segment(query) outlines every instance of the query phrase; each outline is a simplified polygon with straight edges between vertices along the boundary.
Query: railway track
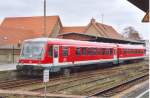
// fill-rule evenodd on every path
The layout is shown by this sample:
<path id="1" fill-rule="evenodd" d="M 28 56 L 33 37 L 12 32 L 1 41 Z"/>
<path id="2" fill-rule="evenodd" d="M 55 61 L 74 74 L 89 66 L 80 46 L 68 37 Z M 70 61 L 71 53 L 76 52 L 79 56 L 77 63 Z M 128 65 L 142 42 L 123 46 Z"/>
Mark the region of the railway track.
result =
<path id="1" fill-rule="evenodd" d="M 93 96 L 93 94 L 97 94 L 99 90 L 99 88 L 102 88 L 101 84 L 102 85 L 104 85 L 103 89 L 105 87 L 109 88 L 106 85 L 114 82 L 116 78 L 111 78 L 114 77 L 118 77 L 118 78 L 126 76 L 125 78 L 129 77 L 127 73 L 133 72 L 138 75 L 144 73 L 145 75 L 148 69 L 147 65 L 143 65 L 143 63 L 142 63 L 135 65 L 131 64 L 120 66 L 111 67 L 102 69 L 99 69 L 82 72 L 77 73 L 73 73 L 68 77 L 64 76 L 60 76 L 56 77 L 50 79 L 50 81 L 47 85 L 47 89 L 49 93 L 59 93 L 64 94 L 62 93 L 69 94 L 73 94 L 82 95 Z M 28 90 L 38 92 L 43 92 L 44 87 L 42 83 L 42 79 L 38 79 L 24 79 L 4 80 L 0 80 L 0 89 L 9 89 L 20 90 L 26 88 L 26 90 Z M 99 84 L 98 88 L 96 88 L 94 87 L 98 84 Z M 33 86 L 34 83 L 37 86 Z M 135 76 L 134 74 L 133 76 Z"/>
<path id="2" fill-rule="evenodd" d="M 117 92 L 115 90 L 119 87 L 123 87 L 123 86 L 133 82 L 137 83 L 137 80 L 144 80 L 146 76 L 148 80 L 148 74 L 143 74 L 145 75 L 138 76 L 127 80 L 119 83 L 118 84 L 111 87 L 111 86 L 105 89 L 99 90 L 101 89 L 95 89 L 98 91 L 91 90 L 93 91 L 89 91 L 89 92 L 90 93 L 86 92 L 87 93 L 89 94 L 86 95 L 90 97 L 91 96 L 98 96 L 109 97 L 113 95 L 115 95 L 113 94 Z"/>
<path id="3" fill-rule="evenodd" d="M 41 80 L 37 79 L 31 79 L 27 80 L 29 79 L 25 80 L 13 79 L 15 80 L 1 81 L 0 84 L 0 89 L 10 89 L 22 86 L 31 85 L 33 84 L 43 82 Z"/>
<path id="4" fill-rule="evenodd" d="M 104 97 L 108 97 L 113 96 L 131 87 L 146 80 L 149 78 L 149 75 L 146 75 L 140 78 L 138 78 L 132 81 L 130 81 L 121 85 L 119 85 L 111 89 L 109 89 L 103 92 L 96 95 L 97 96 Z"/>
<path id="5" fill-rule="evenodd" d="M 84 72 L 80 72 L 76 74 L 77 73 L 73 73 L 68 77 L 64 76 L 60 76 L 54 77 L 50 79 L 50 84 L 53 85 L 54 85 L 53 83 L 57 84 L 58 85 L 62 84 L 62 81 L 78 81 L 80 79 L 82 78 L 77 79 L 79 78 L 76 78 L 79 76 L 83 78 L 83 77 L 88 78 L 87 76 L 89 75 L 90 76 L 95 75 L 95 76 L 99 74 L 103 75 L 104 74 L 108 74 L 109 72 L 111 73 L 117 71 L 115 70 L 123 71 L 121 70 L 126 70 L 128 68 L 132 69 L 139 69 L 138 65 L 136 68 L 135 67 L 134 65 L 134 67 L 127 65 L 129 66 L 123 66 L 125 67 L 121 68 L 118 66 L 119 67 L 115 67 L 111 68 L 113 67 L 102 69 L 92 70 Z M 28 87 L 24 90 L 28 90 L 35 91 L 39 89 L 43 89 L 42 80 L 43 79 L 22 79 L 24 80 L 17 79 L 13 79 L 15 80 L 0 81 L 0 89 L 20 89 L 24 88 L 23 89 L 27 86 Z M 38 85 L 38 87 L 36 86 L 35 88 L 33 87 L 30 88 L 30 85 L 34 85 L 32 84 Z"/>
<path id="6" fill-rule="evenodd" d="M 104 91 L 109 88 L 112 87 L 113 84 L 115 88 L 116 84 L 118 84 L 123 83 L 121 81 L 117 82 L 116 80 L 117 78 L 116 77 L 119 77 L 120 78 L 124 76 L 123 74 L 121 75 L 122 74 L 118 74 L 118 76 L 116 75 L 115 74 L 115 78 L 106 77 L 106 79 L 102 81 L 103 80 L 97 81 L 92 82 L 94 81 L 90 81 L 90 82 L 86 84 L 81 84 L 87 86 L 85 88 L 82 86 L 78 87 L 78 89 L 76 90 L 76 88 L 72 88 L 69 90 L 64 90 L 66 91 L 70 91 L 74 94 L 81 95 L 93 96 L 94 95 L 98 93 L 96 92 L 103 91 Z M 75 90 L 77 91 L 78 91 L 79 92 L 75 92 Z M 136 77 L 135 75 L 133 78 Z M 131 78 L 132 79 L 130 76 L 129 81 L 130 79 Z M 62 91 L 60 92 L 65 92 L 63 91 Z M 127 77 L 126 78 L 127 80 Z M 124 84 L 124 81 L 123 82 Z"/>
<path id="7" fill-rule="evenodd" d="M 75 94 L 82 95 L 93 96 L 91 95 L 97 93 L 97 91 L 100 87 L 92 89 L 90 88 L 93 88 L 93 85 L 89 86 L 88 85 L 93 83 L 97 83 L 97 81 L 101 81 L 101 85 L 105 84 L 106 85 L 108 83 L 114 82 L 115 78 L 113 81 L 111 78 L 112 77 L 117 77 L 118 74 L 119 77 L 123 77 L 126 76 L 126 80 L 128 76 L 129 79 L 132 78 L 134 77 L 130 77 L 129 78 L 127 73 L 130 71 L 134 72 L 135 73 L 134 78 L 136 77 L 138 77 L 135 75 L 138 75 L 143 74 L 141 73 L 147 74 L 147 69 L 143 69 L 142 70 L 143 66 L 142 67 L 136 66 L 138 67 L 133 66 L 135 67 L 128 67 L 128 68 L 126 67 L 123 69 L 120 68 L 120 70 L 116 68 L 114 71 L 112 69 L 105 71 L 97 72 L 90 74 L 86 74 L 88 73 L 79 76 L 81 77 L 79 77 L 74 79 L 70 79 L 66 81 L 64 81 L 54 82 L 47 86 L 47 89 L 49 93 L 64 93 L 69 92 L 69 94 L 72 93 L 70 94 Z M 43 90 L 43 88 L 38 88 L 31 91 L 35 91 L 42 92 Z M 84 89 L 82 89 L 83 84 L 84 85 L 87 87 Z M 89 91 L 85 91 L 88 89 L 89 89 Z M 106 89 L 102 89 L 102 91 L 104 90 Z M 111 87 L 110 84 L 109 86 Z M 106 87 L 105 85 L 104 88 Z M 122 83 L 121 81 L 120 83 Z M 126 72 L 123 72 L 124 71 Z M 76 89 L 77 88 L 79 89 Z"/>

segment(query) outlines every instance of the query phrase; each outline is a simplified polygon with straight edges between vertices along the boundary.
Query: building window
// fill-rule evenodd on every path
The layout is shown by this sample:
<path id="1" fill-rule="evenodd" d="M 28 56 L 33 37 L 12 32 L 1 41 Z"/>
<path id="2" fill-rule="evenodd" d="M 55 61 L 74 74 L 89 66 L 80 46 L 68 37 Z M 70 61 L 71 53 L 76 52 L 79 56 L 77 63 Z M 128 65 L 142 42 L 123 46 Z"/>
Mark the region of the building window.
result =
<path id="1" fill-rule="evenodd" d="M 82 48 L 82 55 L 86 55 L 86 48 Z"/>
<path id="2" fill-rule="evenodd" d="M 62 56 L 68 56 L 68 47 L 62 47 Z"/>
<path id="3" fill-rule="evenodd" d="M 80 56 L 79 55 L 81 54 L 80 49 L 81 48 L 76 48 L 76 55 Z"/>

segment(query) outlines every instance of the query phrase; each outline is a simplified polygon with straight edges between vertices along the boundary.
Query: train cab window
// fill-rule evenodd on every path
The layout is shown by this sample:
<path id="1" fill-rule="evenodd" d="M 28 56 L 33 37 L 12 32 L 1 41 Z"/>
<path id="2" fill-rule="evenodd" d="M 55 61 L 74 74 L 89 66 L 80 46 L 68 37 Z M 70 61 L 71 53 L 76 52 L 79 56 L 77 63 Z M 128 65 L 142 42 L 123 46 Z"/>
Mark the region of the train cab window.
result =
<path id="1" fill-rule="evenodd" d="M 50 46 L 48 48 L 48 56 L 51 57 L 53 56 L 53 48 L 54 47 Z"/>
<path id="2" fill-rule="evenodd" d="M 68 47 L 62 47 L 62 56 L 68 56 Z"/>
<path id="3" fill-rule="evenodd" d="M 82 55 L 86 55 L 86 48 L 81 48 L 82 50 Z"/>
<path id="4" fill-rule="evenodd" d="M 76 55 L 78 55 L 78 57 L 81 53 L 80 48 L 76 48 Z"/>
<path id="5" fill-rule="evenodd" d="M 105 49 L 103 47 L 102 49 L 102 55 L 106 54 L 105 53 Z"/>

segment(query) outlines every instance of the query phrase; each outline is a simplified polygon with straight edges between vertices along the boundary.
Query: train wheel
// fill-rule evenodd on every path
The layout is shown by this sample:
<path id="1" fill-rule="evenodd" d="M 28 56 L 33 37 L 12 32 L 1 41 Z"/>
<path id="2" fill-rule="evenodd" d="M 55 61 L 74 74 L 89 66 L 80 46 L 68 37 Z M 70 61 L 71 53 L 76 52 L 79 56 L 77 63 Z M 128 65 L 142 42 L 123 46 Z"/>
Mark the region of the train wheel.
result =
<path id="1" fill-rule="evenodd" d="M 63 75 L 67 77 L 71 76 L 70 75 L 70 69 L 63 69 Z"/>
<path id="2" fill-rule="evenodd" d="M 22 78 L 26 76 L 26 73 L 23 71 L 17 71 L 17 75 L 16 73 L 17 78 Z"/>

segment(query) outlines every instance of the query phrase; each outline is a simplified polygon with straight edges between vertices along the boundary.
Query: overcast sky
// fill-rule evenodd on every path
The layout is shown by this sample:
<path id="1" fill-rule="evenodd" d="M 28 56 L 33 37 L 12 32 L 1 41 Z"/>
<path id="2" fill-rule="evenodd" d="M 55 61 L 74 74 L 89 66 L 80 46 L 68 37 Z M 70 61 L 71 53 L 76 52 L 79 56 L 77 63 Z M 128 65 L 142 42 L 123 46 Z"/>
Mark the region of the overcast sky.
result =
<path id="1" fill-rule="evenodd" d="M 126 0 L 47 0 L 47 15 L 59 15 L 64 26 L 87 25 L 92 17 L 94 17 L 98 22 L 102 22 L 102 15 L 103 13 L 104 17 L 103 23 L 106 24 L 113 26 L 117 31 L 121 33 L 125 27 L 129 26 L 133 26 L 136 30 L 140 32 L 141 37 L 145 38 L 143 39 L 148 39 L 148 34 L 149 32 L 148 27 L 148 23 L 141 23 L 141 21 L 145 13 L 136 7 Z M 0 18 L 1 22 L 5 17 L 9 17 L 28 16 L 39 16 L 43 15 L 43 0 L 1 0 L 0 7 Z"/>

